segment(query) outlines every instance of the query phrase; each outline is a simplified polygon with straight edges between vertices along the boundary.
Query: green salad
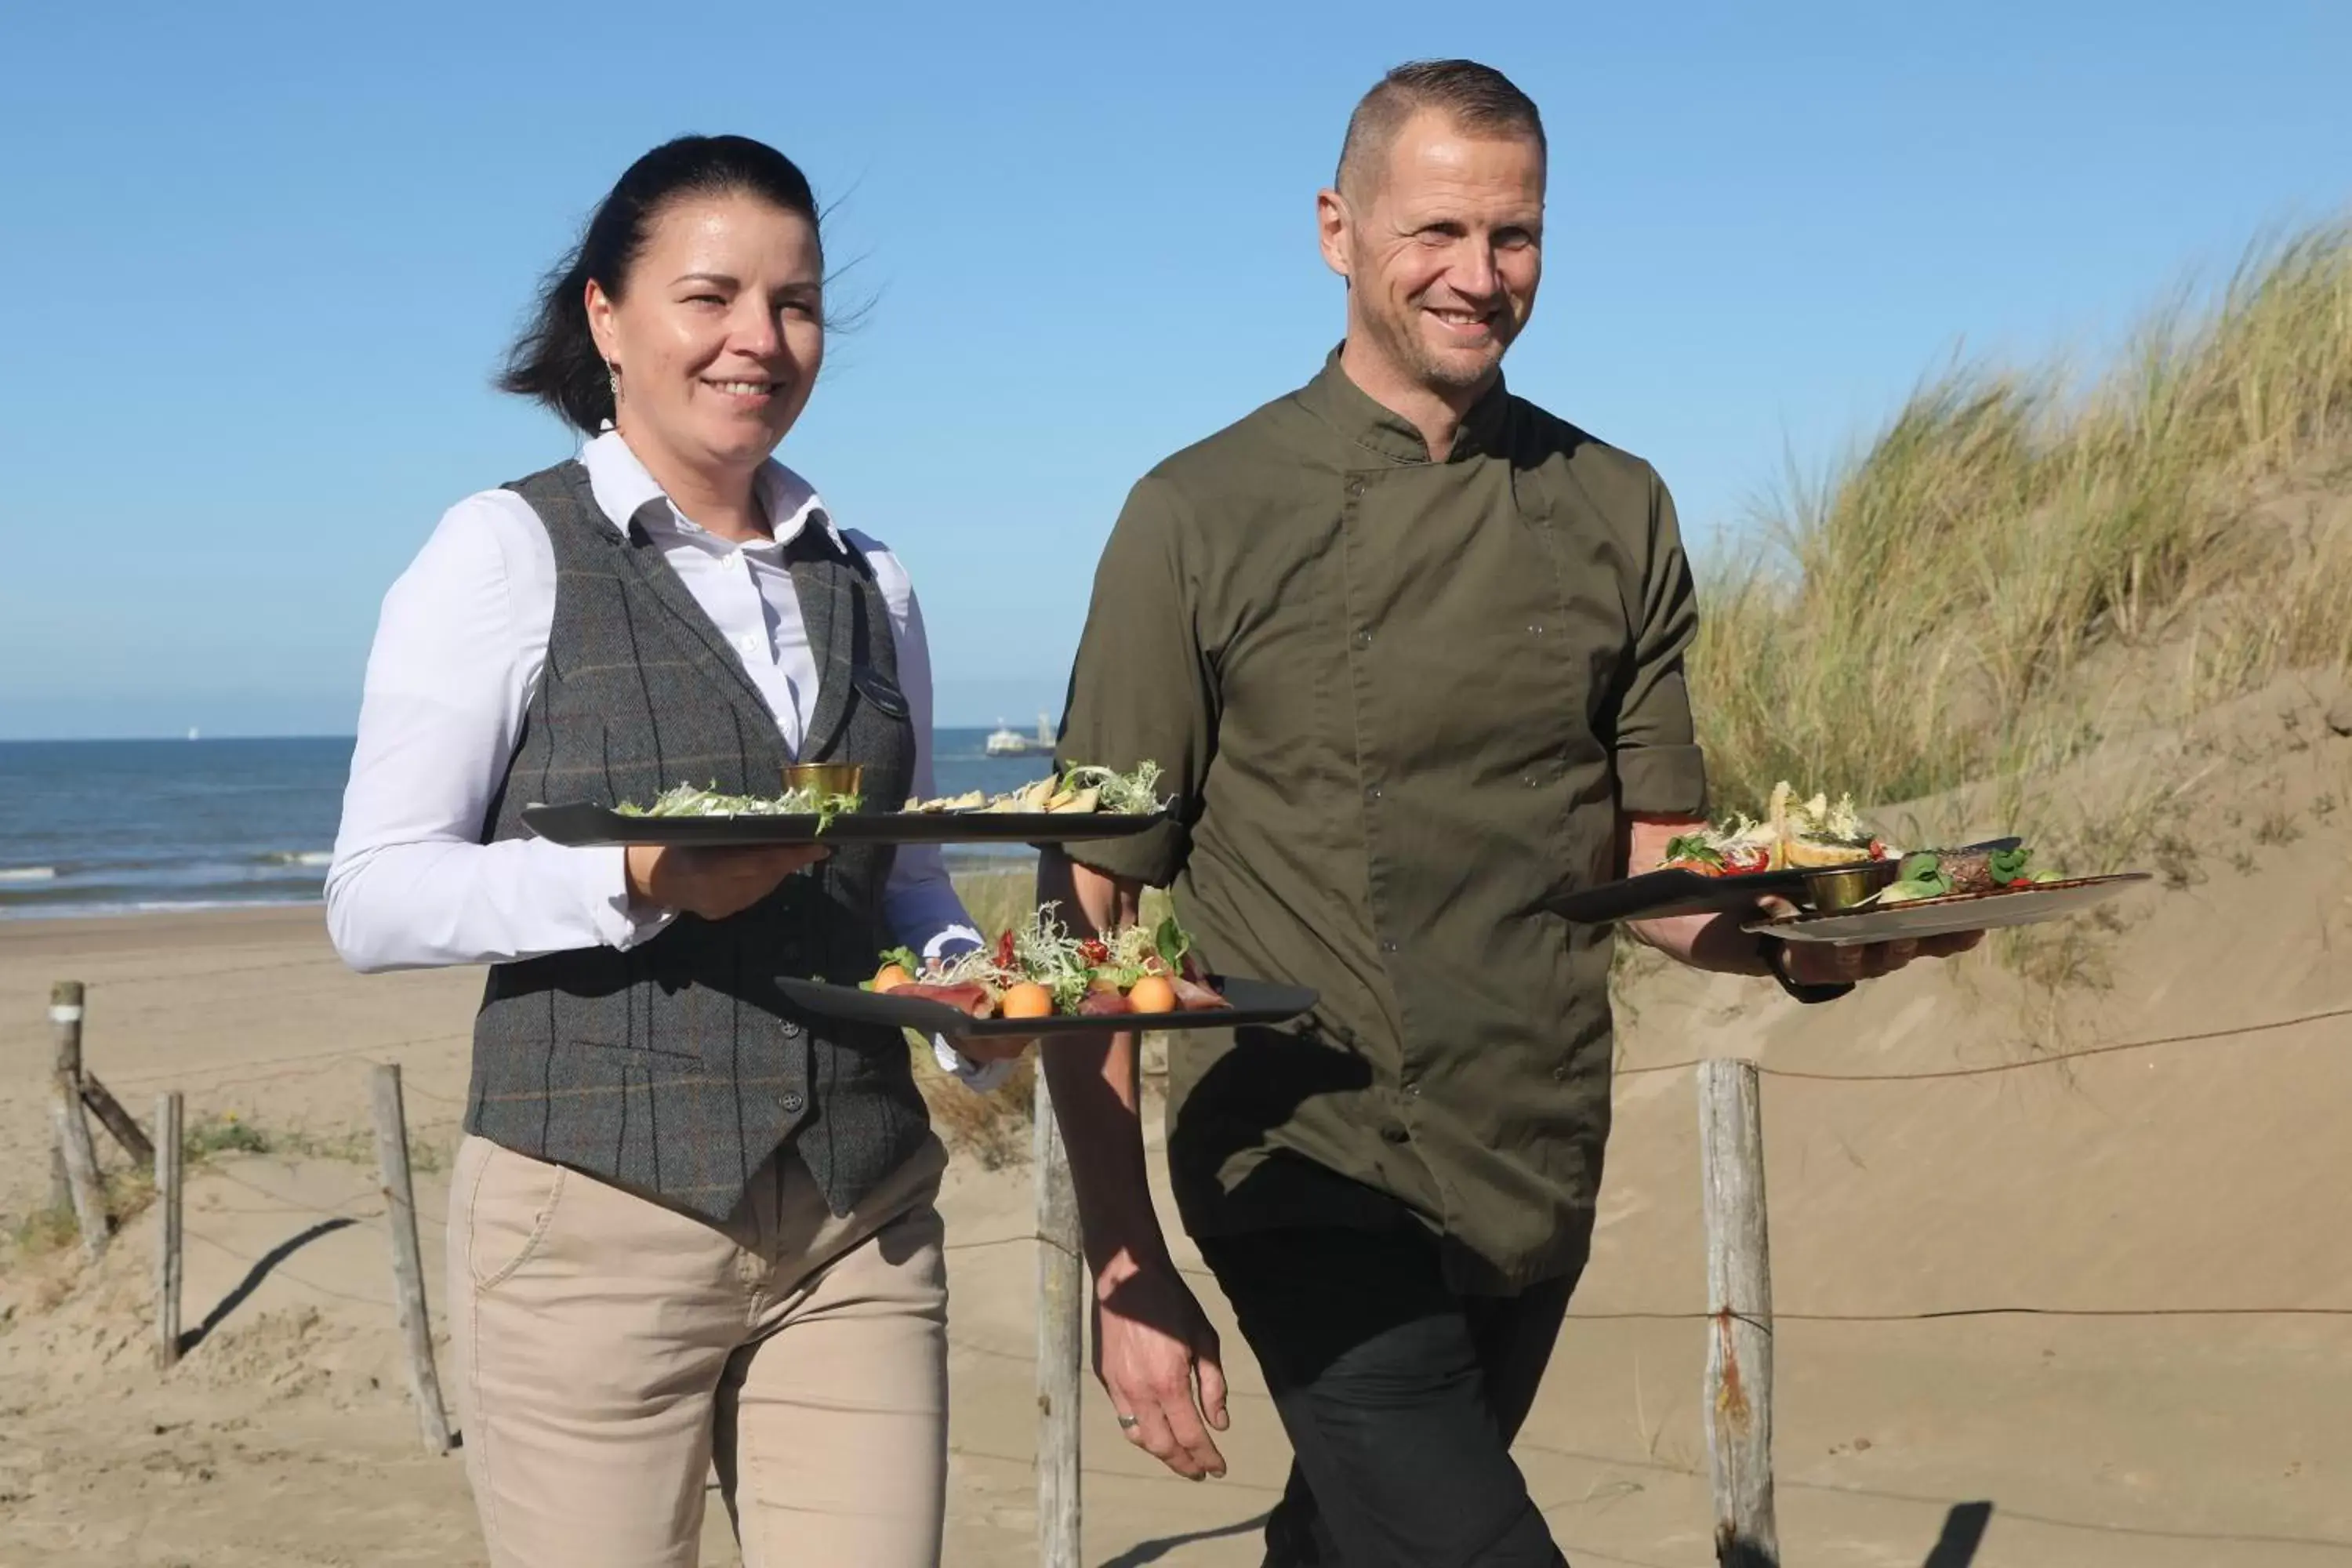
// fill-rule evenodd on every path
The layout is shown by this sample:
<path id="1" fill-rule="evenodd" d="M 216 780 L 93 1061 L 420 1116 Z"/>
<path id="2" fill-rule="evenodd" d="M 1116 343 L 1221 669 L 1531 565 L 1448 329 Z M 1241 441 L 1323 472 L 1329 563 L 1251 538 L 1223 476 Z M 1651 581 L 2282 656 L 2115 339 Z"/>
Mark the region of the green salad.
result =
<path id="1" fill-rule="evenodd" d="M 614 808 L 618 815 L 638 817 L 679 817 L 740 816 L 814 816 L 818 817 L 820 834 L 835 816 L 859 810 L 863 797 L 855 794 L 821 792 L 809 786 L 789 788 L 773 797 L 723 794 L 716 788 L 680 784 L 665 791 L 648 806 L 624 802 Z"/>
<path id="2" fill-rule="evenodd" d="M 1947 897 L 1963 893 L 2017 889 L 2063 879 L 2062 872 L 2031 868 L 2032 850 L 2028 847 L 1966 854 L 1940 854 L 1928 850 L 1905 855 L 1898 863 L 1897 879 L 1876 893 L 1871 902 L 1883 905 Z"/>

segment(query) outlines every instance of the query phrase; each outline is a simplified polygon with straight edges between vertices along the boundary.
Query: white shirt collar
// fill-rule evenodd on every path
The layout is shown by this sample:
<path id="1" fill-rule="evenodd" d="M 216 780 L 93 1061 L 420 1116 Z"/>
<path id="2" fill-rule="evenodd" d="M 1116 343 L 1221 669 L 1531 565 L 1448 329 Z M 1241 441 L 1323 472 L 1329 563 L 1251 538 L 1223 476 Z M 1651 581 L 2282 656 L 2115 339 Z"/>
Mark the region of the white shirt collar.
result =
<path id="1" fill-rule="evenodd" d="M 653 499 L 667 499 L 662 489 L 617 431 L 609 426 L 584 443 L 578 457 L 588 470 L 593 495 L 610 521 L 624 531 L 639 509 Z M 772 521 L 776 547 L 786 545 L 813 521 L 823 528 L 836 550 L 847 551 L 840 532 L 818 493 L 803 477 L 772 458 L 755 473 L 755 489 L 765 514 Z M 670 514 L 682 528 L 697 532 L 704 531 L 671 502 Z"/>

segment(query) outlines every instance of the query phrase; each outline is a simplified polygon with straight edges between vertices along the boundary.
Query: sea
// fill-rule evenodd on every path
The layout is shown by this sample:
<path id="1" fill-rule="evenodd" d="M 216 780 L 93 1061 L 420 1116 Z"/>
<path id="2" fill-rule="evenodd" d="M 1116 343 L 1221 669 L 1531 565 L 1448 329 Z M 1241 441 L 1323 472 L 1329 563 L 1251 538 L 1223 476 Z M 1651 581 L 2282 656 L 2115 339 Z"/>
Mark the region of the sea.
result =
<path id="1" fill-rule="evenodd" d="M 331 858 L 353 742 L 346 737 L 129 741 L 0 742 L 0 921 L 318 902 Z M 935 729 L 933 763 L 940 795 L 1009 790 L 1046 775 L 1048 756 L 990 757 L 984 753 L 987 729 Z M 958 847 L 948 850 L 951 866 L 1020 863 L 1029 851 Z"/>

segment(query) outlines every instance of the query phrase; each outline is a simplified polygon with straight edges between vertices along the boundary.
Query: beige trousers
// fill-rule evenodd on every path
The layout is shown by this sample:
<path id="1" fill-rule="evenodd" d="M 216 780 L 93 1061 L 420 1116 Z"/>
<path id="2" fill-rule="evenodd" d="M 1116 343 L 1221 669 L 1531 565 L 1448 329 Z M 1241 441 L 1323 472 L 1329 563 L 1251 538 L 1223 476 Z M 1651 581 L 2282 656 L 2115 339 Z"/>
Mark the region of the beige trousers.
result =
<path id="1" fill-rule="evenodd" d="M 940 1561 L 946 1475 L 946 1280 L 935 1196 L 946 1155 L 935 1139 L 844 1219 L 831 1216 L 797 1156 L 786 1152 L 762 1171 L 731 1222 L 718 1227 L 616 1185 L 467 1136 L 453 1170 L 447 1246 L 447 1293 L 467 1469 L 494 1568 L 694 1568 L 713 1462 L 749 1568 L 929 1568 Z"/>

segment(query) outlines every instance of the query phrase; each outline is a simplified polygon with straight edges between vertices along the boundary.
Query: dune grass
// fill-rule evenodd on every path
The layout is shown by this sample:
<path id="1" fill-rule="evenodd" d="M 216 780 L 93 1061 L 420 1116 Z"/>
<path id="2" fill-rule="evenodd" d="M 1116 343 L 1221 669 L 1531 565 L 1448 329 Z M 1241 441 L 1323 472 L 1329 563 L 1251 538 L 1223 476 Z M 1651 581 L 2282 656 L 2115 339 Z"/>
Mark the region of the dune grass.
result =
<path id="1" fill-rule="evenodd" d="M 2012 806 L 2032 781 L 2131 724 L 2173 721 L 2294 669 L 2352 665 L 2352 537 L 2342 519 L 2315 522 L 2285 501 L 2352 486 L 2352 220 L 2314 227 L 2254 247 L 2210 308 L 2154 312 L 2121 355 L 2085 385 L 2059 363 L 2017 370 L 1962 366 L 1926 382 L 1862 455 L 1817 486 L 1801 487 L 1763 518 L 1762 542 L 1746 553 L 1702 563 L 1703 624 L 1689 675 L 1719 802 L 1755 809 L 1778 778 L 1878 804 L 1918 800 L 1977 780 L 2007 779 Z"/>

